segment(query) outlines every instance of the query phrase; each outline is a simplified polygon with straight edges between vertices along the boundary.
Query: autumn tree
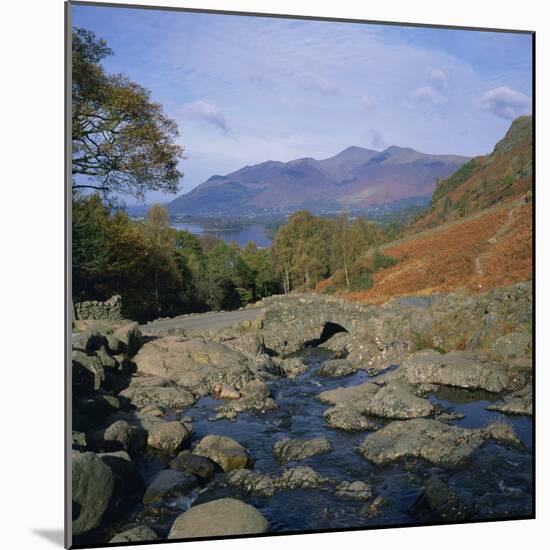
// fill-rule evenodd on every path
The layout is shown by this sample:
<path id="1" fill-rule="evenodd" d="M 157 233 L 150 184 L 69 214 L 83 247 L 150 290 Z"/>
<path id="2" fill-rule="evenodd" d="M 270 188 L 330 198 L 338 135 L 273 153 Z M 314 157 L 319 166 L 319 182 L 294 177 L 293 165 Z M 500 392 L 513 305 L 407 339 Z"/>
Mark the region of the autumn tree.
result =
<path id="1" fill-rule="evenodd" d="M 291 287 L 300 287 L 307 291 L 312 290 L 317 282 L 329 274 L 331 233 L 333 229 L 331 221 L 321 217 L 317 217 L 305 210 L 296 212 L 290 216 L 287 224 L 278 230 L 273 246 L 273 250 L 275 266 L 282 278 L 285 292 L 289 292 Z"/>
<path id="2" fill-rule="evenodd" d="M 178 168 L 178 161 L 183 158 L 183 148 L 175 142 L 178 135 L 177 124 L 165 115 L 161 105 L 152 101 L 149 91 L 120 74 L 107 74 L 99 62 L 113 53 L 104 40 L 98 38 L 90 31 L 80 28 L 74 28 L 72 36 L 72 159 L 73 192 L 78 193 L 82 189 L 91 189 L 101 194 L 102 198 L 108 202 L 114 202 L 119 194 L 128 194 L 142 200 L 146 191 L 154 190 L 175 193 L 182 175 Z"/>

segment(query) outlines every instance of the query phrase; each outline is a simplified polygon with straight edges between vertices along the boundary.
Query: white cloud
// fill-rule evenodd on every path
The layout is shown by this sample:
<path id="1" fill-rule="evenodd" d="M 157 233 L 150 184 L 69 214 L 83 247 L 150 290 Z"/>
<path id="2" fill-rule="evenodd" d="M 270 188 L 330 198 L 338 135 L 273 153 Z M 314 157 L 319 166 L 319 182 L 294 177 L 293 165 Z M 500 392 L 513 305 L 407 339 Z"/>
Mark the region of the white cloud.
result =
<path id="1" fill-rule="evenodd" d="M 527 114 L 531 112 L 531 99 L 526 95 L 506 86 L 502 86 L 485 92 L 481 97 L 481 107 L 485 110 L 489 111 L 501 118 L 511 120 L 516 118 L 521 115 Z"/>
<path id="2" fill-rule="evenodd" d="M 184 114 L 203 121 L 216 127 L 225 134 L 229 134 L 230 130 L 224 115 L 216 105 L 210 102 L 202 100 L 198 100 L 191 103 L 185 104 L 182 109 Z"/>
<path id="3" fill-rule="evenodd" d="M 435 104 L 443 104 L 447 102 L 447 97 L 442 93 L 431 86 L 421 86 L 415 90 L 412 94 L 413 99 L 425 100 Z"/>

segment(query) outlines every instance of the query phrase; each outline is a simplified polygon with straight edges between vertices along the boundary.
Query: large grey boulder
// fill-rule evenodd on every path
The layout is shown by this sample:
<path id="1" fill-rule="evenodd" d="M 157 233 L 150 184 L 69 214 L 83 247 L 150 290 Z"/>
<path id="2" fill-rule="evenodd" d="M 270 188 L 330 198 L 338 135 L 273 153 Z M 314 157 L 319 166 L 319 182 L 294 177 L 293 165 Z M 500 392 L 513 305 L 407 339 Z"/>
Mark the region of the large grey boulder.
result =
<path id="1" fill-rule="evenodd" d="M 335 359 L 324 362 L 321 368 L 316 373 L 321 376 L 332 377 L 342 377 L 351 375 L 357 372 L 357 367 L 353 365 L 348 361 L 344 359 Z"/>
<path id="2" fill-rule="evenodd" d="M 365 400 L 359 403 L 363 413 L 384 418 L 397 419 L 404 419 L 422 417 L 428 416 L 434 412 L 434 407 L 432 403 L 426 399 L 413 395 L 411 387 L 400 382 L 389 382 L 373 394 L 368 396 Z"/>
<path id="3" fill-rule="evenodd" d="M 117 328 L 108 339 L 109 347 L 115 347 L 111 350 L 115 353 L 125 353 L 129 355 L 135 354 L 141 345 L 142 335 L 139 326 L 137 322 L 129 322 Z"/>
<path id="4" fill-rule="evenodd" d="M 192 433 L 192 429 L 191 425 L 177 421 L 156 421 L 144 426 L 147 431 L 147 446 L 152 450 L 164 454 L 174 454 L 181 449 L 184 444 L 190 437 Z"/>
<path id="5" fill-rule="evenodd" d="M 171 469 L 183 472 L 188 472 L 204 480 L 210 479 L 216 471 L 216 466 L 214 462 L 207 457 L 198 455 L 185 450 L 178 454 L 175 458 L 170 461 L 169 465 Z"/>
<path id="6" fill-rule="evenodd" d="M 192 507 L 175 520 L 168 536 L 169 539 L 179 539 L 264 533 L 269 530 L 269 523 L 261 513 L 253 507 L 239 500 L 229 498 L 225 498 Z"/>
<path id="7" fill-rule="evenodd" d="M 224 472 L 236 469 L 245 468 L 251 465 L 252 461 L 247 450 L 236 441 L 226 436 L 211 435 L 207 435 L 198 443 L 194 450 L 194 454 L 207 457 L 220 466 Z"/>
<path id="8" fill-rule="evenodd" d="M 168 336 L 146 343 L 134 358 L 139 373 L 161 377 L 170 380 L 176 384 L 192 391 L 196 395 L 205 395 L 210 392 L 213 386 L 218 383 L 225 383 L 233 386 L 238 389 L 251 379 L 248 359 L 241 353 L 221 343 L 205 340 L 201 338 L 192 338 L 188 339 L 178 336 Z"/>
<path id="9" fill-rule="evenodd" d="M 105 443 L 110 444 L 109 447 L 116 450 L 117 449 L 129 450 L 131 446 L 133 430 L 129 423 L 124 420 L 117 420 L 103 431 L 103 439 Z"/>
<path id="10" fill-rule="evenodd" d="M 481 389 L 496 393 L 506 390 L 518 389 L 520 381 L 517 375 L 499 366 L 488 362 L 483 362 L 474 354 L 470 352 L 453 351 L 442 355 L 433 349 L 426 349 L 413 354 L 407 358 L 400 369 L 391 374 L 398 378 L 402 377 L 411 384 L 436 384 L 471 389 Z"/>
<path id="11" fill-rule="evenodd" d="M 184 388 L 174 385 L 174 383 L 164 378 L 155 376 L 134 376 L 130 380 L 126 388 L 119 393 L 120 396 L 129 400 L 136 406 L 141 408 L 147 405 L 159 405 L 171 410 L 181 410 L 193 405 L 196 401 L 194 394 L 190 391 Z"/>
<path id="12" fill-rule="evenodd" d="M 446 424 L 435 420 L 423 419 L 418 418 L 404 421 L 395 421 L 389 424 L 382 429 L 366 437 L 358 448 L 358 452 L 365 458 L 376 464 L 385 464 L 401 458 L 421 458 L 438 465 L 454 468 L 460 467 L 467 461 L 471 454 L 490 438 L 507 444 L 521 445 L 510 426 L 502 424 L 492 425 L 484 429 L 467 429 Z"/>
<path id="13" fill-rule="evenodd" d="M 124 531 L 114 536 L 108 543 L 125 543 L 142 542 L 149 541 L 158 540 L 158 535 L 151 528 L 146 525 L 139 525 Z"/>
<path id="14" fill-rule="evenodd" d="M 180 472 L 170 469 L 160 471 L 153 479 L 147 488 L 143 497 L 143 504 L 148 506 L 166 499 L 185 494 L 198 485 L 197 478 L 188 472 Z"/>
<path id="15" fill-rule="evenodd" d="M 309 467 L 305 466 L 296 466 L 296 467 L 285 470 L 280 477 L 283 487 L 289 490 L 318 488 L 331 483 L 331 480 L 322 476 Z"/>
<path id="16" fill-rule="evenodd" d="M 72 352 L 72 363 L 73 385 L 75 391 L 89 392 L 99 390 L 105 379 L 105 372 L 99 358 L 94 355 L 88 355 L 84 352 L 76 350 Z"/>
<path id="17" fill-rule="evenodd" d="M 113 474 L 110 468 L 95 453 L 73 451 L 72 458 L 72 489 L 73 513 L 72 531 L 73 535 L 81 535 L 99 526 L 112 498 L 115 483 Z"/>
<path id="18" fill-rule="evenodd" d="M 298 461 L 312 456 L 329 452 L 332 450 L 332 444 L 325 437 L 317 437 L 312 439 L 291 439 L 287 438 L 276 442 L 273 447 L 273 454 L 281 463 L 285 463 L 293 461 Z"/>

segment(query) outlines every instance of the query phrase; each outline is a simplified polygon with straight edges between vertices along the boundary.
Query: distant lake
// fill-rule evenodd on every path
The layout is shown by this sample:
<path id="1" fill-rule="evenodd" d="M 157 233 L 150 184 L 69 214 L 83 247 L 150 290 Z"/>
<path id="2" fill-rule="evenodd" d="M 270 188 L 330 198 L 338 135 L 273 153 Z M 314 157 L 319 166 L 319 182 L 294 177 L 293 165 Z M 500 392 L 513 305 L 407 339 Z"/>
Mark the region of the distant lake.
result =
<path id="1" fill-rule="evenodd" d="M 250 241 L 254 242 L 259 247 L 265 248 L 271 246 L 272 240 L 265 234 L 265 227 L 259 224 L 254 224 L 233 230 L 205 230 L 201 225 L 194 223 L 170 221 L 171 227 L 180 230 L 186 230 L 196 235 L 202 235 L 209 234 L 218 237 L 228 243 L 235 241 L 241 247 L 245 246 Z"/>

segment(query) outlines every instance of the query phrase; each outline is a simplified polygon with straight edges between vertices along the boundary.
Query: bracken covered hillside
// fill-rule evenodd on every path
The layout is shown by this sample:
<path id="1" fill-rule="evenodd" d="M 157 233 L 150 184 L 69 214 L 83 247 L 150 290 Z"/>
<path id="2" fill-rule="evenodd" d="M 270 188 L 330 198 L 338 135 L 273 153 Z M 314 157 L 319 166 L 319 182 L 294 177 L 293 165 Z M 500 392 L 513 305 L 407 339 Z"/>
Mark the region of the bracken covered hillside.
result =
<path id="1" fill-rule="evenodd" d="M 383 253 L 397 259 L 397 264 L 372 274 L 374 285 L 366 290 L 348 292 L 344 295 L 351 300 L 369 303 L 382 303 L 396 296 L 447 293 L 463 289 L 469 292 L 479 292 L 532 279 L 532 117 L 520 117 L 513 122 L 504 139 L 500 141 L 490 155 L 473 159 L 449 178 L 439 182 L 433 196 L 431 208 L 414 222 L 404 237 L 380 247 Z M 366 268 L 372 260 L 372 249 L 362 260 L 361 265 Z M 320 284 L 318 290 L 322 290 L 327 285 Z"/>

